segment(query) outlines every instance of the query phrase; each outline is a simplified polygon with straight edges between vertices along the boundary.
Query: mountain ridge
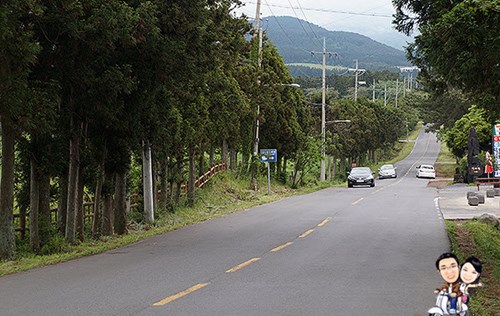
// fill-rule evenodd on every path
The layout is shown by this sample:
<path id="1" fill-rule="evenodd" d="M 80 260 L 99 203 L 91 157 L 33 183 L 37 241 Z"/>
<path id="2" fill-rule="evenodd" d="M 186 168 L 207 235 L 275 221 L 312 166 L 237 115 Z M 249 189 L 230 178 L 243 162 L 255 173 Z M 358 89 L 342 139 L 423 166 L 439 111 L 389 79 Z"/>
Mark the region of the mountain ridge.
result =
<path id="1" fill-rule="evenodd" d="M 359 68 L 364 68 L 368 70 L 388 70 L 397 71 L 399 66 L 410 66 L 403 51 L 376 41 L 367 36 L 352 32 L 342 31 L 330 31 L 314 24 L 294 17 L 286 16 L 272 16 L 263 18 L 263 26 L 267 38 L 276 46 L 286 64 L 297 63 L 322 63 L 323 37 L 330 57 L 327 63 L 331 65 L 353 68 L 357 59 L 359 63 Z"/>

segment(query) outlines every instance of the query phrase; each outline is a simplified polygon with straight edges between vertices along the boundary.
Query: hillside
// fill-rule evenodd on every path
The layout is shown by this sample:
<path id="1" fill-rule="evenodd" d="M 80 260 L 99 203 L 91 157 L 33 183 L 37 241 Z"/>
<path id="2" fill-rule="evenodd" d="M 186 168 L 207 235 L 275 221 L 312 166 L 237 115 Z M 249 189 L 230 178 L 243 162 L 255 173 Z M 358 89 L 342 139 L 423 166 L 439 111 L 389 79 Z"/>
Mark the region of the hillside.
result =
<path id="1" fill-rule="evenodd" d="M 330 31 L 316 25 L 294 17 L 284 16 L 278 17 L 272 16 L 264 18 L 263 26 L 266 35 L 277 48 L 287 64 L 296 63 L 305 64 L 310 63 L 315 64 L 322 63 L 323 38 L 326 39 L 326 51 L 335 53 L 328 60 L 326 64 L 354 68 L 356 58 L 359 62 L 359 67 L 371 70 L 378 70 L 385 69 L 397 71 L 397 66 L 410 66 L 403 51 L 375 41 L 365 36 L 356 33 L 339 31 Z M 311 52 L 315 52 L 314 56 Z"/>

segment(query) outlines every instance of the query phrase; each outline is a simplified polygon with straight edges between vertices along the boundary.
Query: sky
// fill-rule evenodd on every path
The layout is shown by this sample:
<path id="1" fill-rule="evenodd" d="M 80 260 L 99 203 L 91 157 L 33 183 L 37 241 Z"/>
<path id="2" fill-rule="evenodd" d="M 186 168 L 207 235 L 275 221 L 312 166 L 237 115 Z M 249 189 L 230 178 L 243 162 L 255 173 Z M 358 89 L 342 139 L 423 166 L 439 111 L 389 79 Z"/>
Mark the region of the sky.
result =
<path id="1" fill-rule="evenodd" d="M 297 0 L 261 0 L 261 17 L 276 16 L 288 16 L 297 17 L 332 31 L 346 31 L 358 33 L 369 37 L 377 41 L 402 50 L 412 39 L 396 31 L 392 24 L 392 15 L 395 11 L 393 6 L 391 0 Z M 254 19 L 256 12 L 257 0 L 242 0 L 244 6 L 236 12 L 243 13 Z M 261 26 L 265 29 L 265 23 Z"/>

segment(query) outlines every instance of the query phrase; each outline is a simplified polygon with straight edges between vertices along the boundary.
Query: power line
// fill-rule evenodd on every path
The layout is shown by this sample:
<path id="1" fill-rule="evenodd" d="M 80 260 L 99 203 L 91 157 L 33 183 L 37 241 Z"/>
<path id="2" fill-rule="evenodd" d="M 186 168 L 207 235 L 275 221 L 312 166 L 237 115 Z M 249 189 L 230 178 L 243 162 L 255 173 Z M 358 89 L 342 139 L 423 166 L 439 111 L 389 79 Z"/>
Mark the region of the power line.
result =
<path id="1" fill-rule="evenodd" d="M 267 0 L 265 0 L 265 2 L 269 9 L 276 22 L 282 31 L 283 33 L 292 44 L 297 47 L 300 47 L 300 45 L 296 45 L 295 43 L 288 34 L 283 27 L 279 21 L 278 17 L 276 16 L 269 5 L 268 6 Z M 309 35 L 302 25 L 300 21 L 301 20 L 297 18 L 303 29 L 306 33 L 308 35 Z M 301 49 L 307 52 L 310 52 L 302 48 Z M 309 38 L 311 37 L 309 36 L 308 36 Z"/>
<path id="2" fill-rule="evenodd" d="M 312 27 L 310 22 L 309 22 L 301 5 L 300 4 L 299 0 L 296 0 L 299 7 L 301 11 L 304 18 L 308 24 L 308 25 L 310 29 L 313 33 L 315 37 L 321 45 L 321 42 L 319 38 Z"/>
<path id="3" fill-rule="evenodd" d="M 313 11 L 331 13 L 344 14 L 362 16 L 379 17 L 390 18 L 394 18 L 390 15 L 381 14 L 373 13 L 362 13 L 358 12 L 342 11 L 328 9 L 308 8 L 304 8 L 289 6 L 278 5 L 270 4 L 272 5 L 267 4 L 268 7 L 272 6 L 273 7 L 283 8 L 288 9 L 300 9 L 308 11 Z M 245 3 L 252 4 L 256 4 L 256 2 L 250 1 L 244 1 Z"/>

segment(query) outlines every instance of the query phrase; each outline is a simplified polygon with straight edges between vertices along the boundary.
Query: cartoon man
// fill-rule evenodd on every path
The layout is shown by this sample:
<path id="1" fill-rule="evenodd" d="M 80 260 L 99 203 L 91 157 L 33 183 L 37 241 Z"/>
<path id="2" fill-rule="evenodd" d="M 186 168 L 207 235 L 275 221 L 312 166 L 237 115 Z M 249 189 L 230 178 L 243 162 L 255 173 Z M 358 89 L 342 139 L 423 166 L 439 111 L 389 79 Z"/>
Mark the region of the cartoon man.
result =
<path id="1" fill-rule="evenodd" d="M 436 289 L 434 292 L 436 294 L 443 290 L 447 293 L 449 300 L 450 305 L 449 309 L 449 313 L 452 315 L 456 314 L 457 310 L 457 299 L 463 294 L 460 290 L 460 283 L 458 282 L 459 276 L 459 265 L 458 258 L 454 254 L 450 253 L 443 253 L 436 261 L 436 267 L 446 283 L 441 287 Z"/>

